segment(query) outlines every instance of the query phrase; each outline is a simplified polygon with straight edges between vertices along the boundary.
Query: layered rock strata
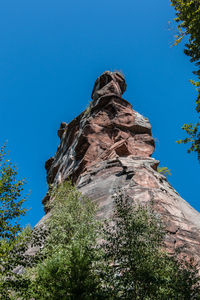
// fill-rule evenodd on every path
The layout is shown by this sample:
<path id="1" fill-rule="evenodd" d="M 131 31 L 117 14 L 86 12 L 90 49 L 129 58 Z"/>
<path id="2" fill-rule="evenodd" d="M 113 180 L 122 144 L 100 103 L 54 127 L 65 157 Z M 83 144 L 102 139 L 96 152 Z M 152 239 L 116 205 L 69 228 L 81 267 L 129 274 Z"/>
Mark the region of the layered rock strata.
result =
<path id="1" fill-rule="evenodd" d="M 96 81 L 92 93 L 92 101 L 89 107 L 69 124 L 62 123 L 58 131 L 58 135 L 60 138 L 60 144 L 55 155 L 48 160 L 45 165 L 47 172 L 47 183 L 56 185 L 70 178 L 71 178 L 81 192 L 97 203 L 99 208 L 98 213 L 99 217 L 108 217 L 112 213 L 113 205 L 113 200 L 112 196 L 117 188 L 123 188 L 125 192 L 135 201 L 146 203 L 153 202 L 155 210 L 160 214 L 166 226 L 168 233 L 166 240 L 166 244 L 169 250 L 173 252 L 176 247 L 185 246 L 184 252 L 189 255 L 193 255 L 200 262 L 200 214 L 196 211 L 185 201 L 178 194 L 167 181 L 166 177 L 157 172 L 157 167 L 159 162 L 151 157 L 155 147 L 153 138 L 151 132 L 151 126 L 148 120 L 137 112 L 133 110 L 131 104 L 122 98 L 122 95 L 126 89 L 125 79 L 121 73 L 105 71 Z M 43 200 L 44 205 L 51 200 L 48 193 Z"/>

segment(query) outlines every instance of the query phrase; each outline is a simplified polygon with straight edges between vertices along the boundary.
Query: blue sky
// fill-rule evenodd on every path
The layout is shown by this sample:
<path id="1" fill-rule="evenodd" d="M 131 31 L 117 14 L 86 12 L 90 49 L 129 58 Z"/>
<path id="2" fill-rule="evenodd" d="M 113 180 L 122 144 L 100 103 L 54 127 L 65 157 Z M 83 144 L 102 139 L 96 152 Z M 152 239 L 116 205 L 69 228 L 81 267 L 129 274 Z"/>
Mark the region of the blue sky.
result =
<path id="1" fill-rule="evenodd" d="M 169 180 L 175 189 L 195 208 L 200 211 L 199 190 L 198 190 L 200 167 L 195 155 L 186 153 L 186 146 L 176 144 L 176 140 L 185 136 L 180 127 L 185 123 L 197 120 L 194 105 L 196 93 L 189 81 L 193 77 L 192 73 L 193 67 L 188 58 L 183 53 L 183 45 L 171 47 L 174 40 L 175 26 L 173 22 L 174 12 L 168 0 L 139 1 L 133 0 L 104 0 L 100 1 L 90 0 L 47 0 L 17 0 L 8 0 L 0 2 L 0 102 L 1 106 L 0 129 L 0 145 L 9 140 L 7 145 L 12 162 L 17 164 L 19 177 L 27 179 L 26 191 L 31 190 L 28 200 L 26 205 L 31 209 L 23 220 L 23 224 L 29 223 L 34 225 L 44 214 L 41 202 L 47 190 L 45 169 L 44 164 L 47 159 L 55 154 L 59 141 L 57 130 L 62 121 L 69 122 L 88 105 L 94 81 L 105 70 L 120 70 L 125 74 L 128 87 L 124 97 L 132 104 L 134 109 L 149 118 L 152 125 L 152 131 L 156 141 L 156 150 L 153 156 L 161 161 L 161 166 L 166 166 L 171 169 L 172 175 Z"/>

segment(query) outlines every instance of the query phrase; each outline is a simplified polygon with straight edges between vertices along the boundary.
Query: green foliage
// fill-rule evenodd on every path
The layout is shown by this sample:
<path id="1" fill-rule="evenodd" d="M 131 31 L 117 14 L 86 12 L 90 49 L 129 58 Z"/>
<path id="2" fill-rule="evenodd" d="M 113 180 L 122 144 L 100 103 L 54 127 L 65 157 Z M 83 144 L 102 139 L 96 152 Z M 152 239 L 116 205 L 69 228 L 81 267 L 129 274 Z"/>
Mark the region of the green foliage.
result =
<path id="1" fill-rule="evenodd" d="M 17 275 L 11 283 L 8 296 L 1 299 L 27 299 L 44 300 L 105 299 L 109 300 L 126 299 L 161 300 L 175 299 L 179 300 L 200 299 L 199 278 L 196 266 L 193 261 L 178 260 L 177 255 L 169 256 L 164 249 L 164 238 L 166 233 L 158 216 L 153 212 L 153 204 L 147 205 L 134 204 L 132 200 L 121 191 L 117 192 L 114 198 L 114 213 L 111 218 L 100 223 L 96 219 L 96 208 L 94 204 L 82 195 L 69 182 L 65 182 L 56 189 L 52 187 L 51 194 L 52 201 L 49 205 L 51 215 L 44 224 L 46 234 L 41 247 L 41 242 L 40 232 L 33 232 L 28 229 L 20 235 L 16 241 L 16 245 L 39 245 L 40 248 L 34 258 L 29 260 L 25 255 L 23 260 L 19 259 L 18 264 L 23 265 L 25 269 L 23 275 Z"/>
<path id="2" fill-rule="evenodd" d="M 1 147 L 0 150 L 0 239 L 14 239 L 16 235 L 20 230 L 20 226 L 18 222 L 19 218 L 25 215 L 26 211 L 27 210 L 22 207 L 26 198 L 22 196 L 23 187 L 24 183 L 24 180 L 17 180 L 17 171 L 15 166 L 11 164 L 11 162 L 6 158 L 7 153 L 5 151 L 5 147 Z"/>
<path id="3" fill-rule="evenodd" d="M 185 138 L 186 139 L 181 139 L 177 141 L 178 144 L 185 143 L 183 144 L 191 143 L 191 147 L 187 150 L 189 154 L 192 151 L 196 152 L 199 160 L 200 162 L 200 124 L 198 121 L 194 126 L 192 123 L 188 124 L 184 124 L 182 127 L 183 130 L 187 133 L 189 137 Z"/>
<path id="4" fill-rule="evenodd" d="M 165 232 L 158 217 L 153 211 L 152 206 L 144 206 L 132 203 L 129 197 L 120 192 L 114 198 L 114 202 L 115 208 L 113 217 L 105 227 L 104 232 L 105 237 L 102 246 L 104 254 L 104 261 L 105 267 L 102 278 L 104 291 L 110 296 L 109 299 L 167 299 L 178 299 L 182 300 L 187 299 L 200 299 L 199 280 L 197 269 L 193 263 L 179 262 L 175 256 L 169 256 L 163 249 Z"/>
<path id="5" fill-rule="evenodd" d="M 200 0 L 171 0 L 172 5 L 176 11 L 176 19 L 175 19 L 178 24 L 177 29 L 178 27 L 179 33 L 177 36 L 176 43 L 177 44 L 181 41 L 183 37 L 188 37 L 188 41 L 185 45 L 185 49 L 184 51 L 186 55 L 190 57 L 190 61 L 195 63 L 196 69 L 193 73 L 197 75 L 198 81 L 191 80 L 191 82 L 196 88 L 198 93 L 196 101 L 196 112 L 200 113 L 200 56 Z M 182 139 L 177 142 L 180 143 L 184 143 L 186 144 L 190 142 L 191 146 L 188 150 L 189 154 L 192 150 L 197 153 L 200 162 L 200 125 L 197 121 L 195 125 L 191 124 L 184 124 L 182 128 L 189 136 L 188 138 Z"/>
<path id="6" fill-rule="evenodd" d="M 23 277 L 15 272 L 18 268 L 22 269 L 27 266 L 31 265 L 31 257 L 24 254 L 28 248 L 28 244 L 30 241 L 31 234 L 31 230 L 28 226 L 26 229 L 12 240 L 5 239 L 1 241 L 1 249 L 0 253 L 1 253 L 0 263 L 1 267 L 0 280 L 0 291 L 1 299 L 12 299 L 11 296 L 15 294 L 15 292 L 22 288 L 27 286 L 28 283 L 26 279 L 22 278 Z"/>
<path id="7" fill-rule="evenodd" d="M 69 182 L 65 182 L 56 189 L 52 189 L 52 196 L 54 200 L 51 205 L 51 215 L 46 224 L 49 233 L 45 241 L 44 246 L 41 252 L 41 258 L 38 265 L 26 271 L 25 277 L 31 279 L 31 283 L 26 291 L 23 292 L 23 297 L 32 297 L 35 299 L 96 299 L 100 299 L 100 295 L 99 286 L 100 282 L 95 270 L 95 265 L 98 264 L 99 255 L 95 247 L 98 233 L 98 223 L 95 218 L 96 214 L 95 206 L 86 198 L 81 195 Z"/>
<path id="8" fill-rule="evenodd" d="M 11 164 L 7 157 L 7 153 L 5 151 L 5 146 L 0 148 L 0 267 L 0 293 L 1 299 L 10 299 L 11 296 L 10 291 L 11 287 L 13 290 L 22 284 L 21 279 L 19 284 L 19 279 L 17 275 L 13 273 L 13 270 L 20 265 L 23 266 L 24 264 L 24 253 L 26 248 L 25 244 L 30 232 L 29 228 L 26 229 L 26 234 L 24 233 L 18 234 L 21 232 L 21 228 L 19 222 L 20 217 L 25 215 L 26 211 L 23 207 L 24 202 L 26 198 L 22 196 L 24 180 L 17 180 L 17 171 L 15 166 Z"/>
<path id="9" fill-rule="evenodd" d="M 157 170 L 158 172 L 166 177 L 169 175 L 171 176 L 171 170 L 167 168 L 169 167 L 158 167 Z"/>

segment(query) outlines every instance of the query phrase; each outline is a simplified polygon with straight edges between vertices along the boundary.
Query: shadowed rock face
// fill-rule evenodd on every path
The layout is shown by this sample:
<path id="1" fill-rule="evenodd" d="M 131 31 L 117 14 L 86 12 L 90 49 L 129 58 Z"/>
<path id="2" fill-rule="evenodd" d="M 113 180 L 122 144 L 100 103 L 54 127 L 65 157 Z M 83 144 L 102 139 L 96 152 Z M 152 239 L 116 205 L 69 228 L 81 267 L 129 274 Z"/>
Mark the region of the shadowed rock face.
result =
<path id="1" fill-rule="evenodd" d="M 169 251 L 173 251 L 177 247 L 185 245 L 184 253 L 195 256 L 198 261 L 200 261 L 200 214 L 191 207 L 187 202 L 183 200 L 167 181 L 165 177 L 157 172 L 157 167 L 160 162 L 150 157 L 154 150 L 154 141 L 151 134 L 151 126 L 148 120 L 132 109 L 132 105 L 121 97 L 126 88 L 125 80 L 122 74 L 117 72 L 110 72 L 106 71 L 96 80 L 92 94 L 93 101 L 89 107 L 69 124 L 61 123 L 58 133 L 60 140 L 60 144 L 54 157 L 50 158 L 45 165 L 47 172 L 47 183 L 56 185 L 70 177 L 82 193 L 88 196 L 99 205 L 98 215 L 102 217 L 108 217 L 112 213 L 113 203 L 112 195 L 114 194 L 116 188 L 123 188 L 128 195 L 135 201 L 146 203 L 153 201 L 155 209 L 161 216 L 167 228 L 168 232 L 166 239 L 166 244 Z M 47 194 L 43 200 L 44 204 L 50 200 Z"/>
<path id="2" fill-rule="evenodd" d="M 91 97 L 94 101 L 98 100 L 101 97 L 106 95 L 113 94 L 118 95 L 120 98 L 123 93 L 124 93 L 126 89 L 126 85 L 124 77 L 120 72 L 114 72 L 106 71 L 99 77 L 97 79 L 94 86 Z"/>

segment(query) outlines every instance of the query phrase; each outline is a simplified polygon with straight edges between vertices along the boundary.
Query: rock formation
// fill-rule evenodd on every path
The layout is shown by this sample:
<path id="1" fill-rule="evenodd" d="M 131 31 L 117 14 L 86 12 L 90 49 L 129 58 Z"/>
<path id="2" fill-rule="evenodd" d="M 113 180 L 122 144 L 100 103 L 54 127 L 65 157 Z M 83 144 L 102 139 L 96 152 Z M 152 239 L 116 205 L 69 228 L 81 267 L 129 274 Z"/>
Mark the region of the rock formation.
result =
<path id="1" fill-rule="evenodd" d="M 58 135 L 60 138 L 60 144 L 55 155 L 48 160 L 45 165 L 47 172 L 47 183 L 56 185 L 70 178 L 71 178 L 81 192 L 97 203 L 99 208 L 98 213 L 99 216 L 107 217 L 112 213 L 113 203 L 112 196 L 116 188 L 123 188 L 128 195 L 135 200 L 142 202 L 146 202 L 153 201 L 155 209 L 161 216 L 166 226 L 168 233 L 166 240 L 166 244 L 170 252 L 177 247 L 185 245 L 185 253 L 194 256 L 200 262 L 200 214 L 196 211 L 185 201 L 178 194 L 167 181 L 166 177 L 157 172 L 158 161 L 151 157 L 155 147 L 154 140 L 151 134 L 151 126 L 148 120 L 137 112 L 133 110 L 131 104 L 122 98 L 122 95 L 126 89 L 125 79 L 121 73 L 105 71 L 96 81 L 92 93 L 92 101 L 89 107 L 69 124 L 62 123 L 58 131 Z M 48 201 L 52 201 L 47 194 L 43 200 L 44 207 Z"/>

